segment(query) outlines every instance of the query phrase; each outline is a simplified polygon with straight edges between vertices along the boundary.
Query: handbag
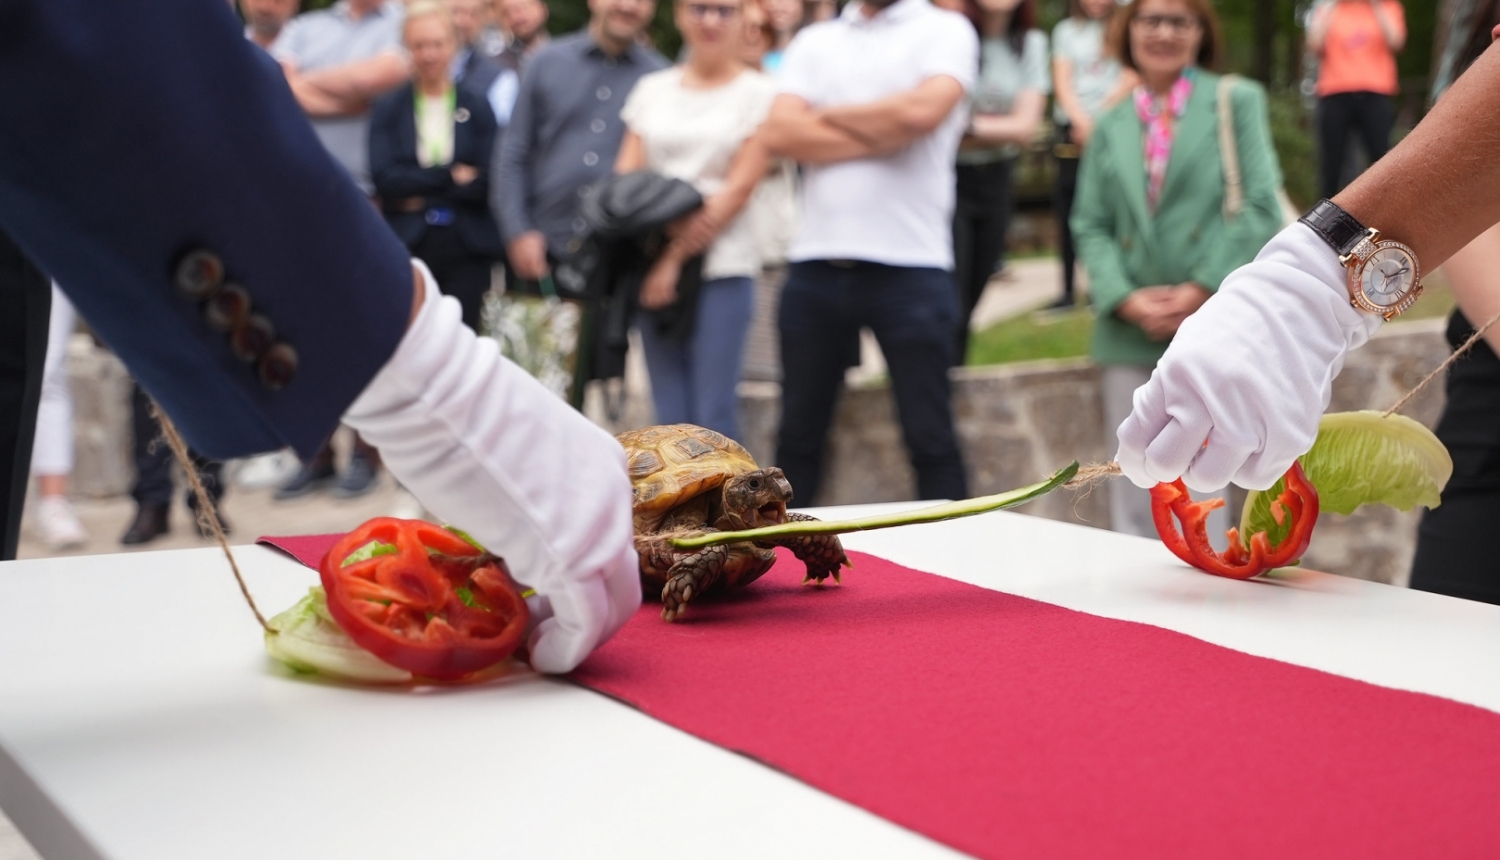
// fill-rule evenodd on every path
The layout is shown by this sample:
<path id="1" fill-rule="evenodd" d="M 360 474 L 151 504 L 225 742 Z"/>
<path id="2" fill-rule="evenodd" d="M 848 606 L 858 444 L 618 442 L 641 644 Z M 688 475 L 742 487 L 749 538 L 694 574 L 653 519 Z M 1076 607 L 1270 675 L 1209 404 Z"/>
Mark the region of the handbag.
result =
<path id="1" fill-rule="evenodd" d="M 1243 209 L 1243 185 L 1236 139 L 1230 98 L 1233 87 L 1239 80 L 1237 75 L 1227 74 L 1220 78 L 1217 90 L 1218 134 L 1223 166 L 1225 187 L 1223 211 L 1226 222 L 1233 221 Z M 1297 220 L 1300 213 L 1290 199 L 1283 186 L 1278 186 L 1276 194 L 1281 214 L 1282 226 L 1288 226 Z"/>
<path id="2" fill-rule="evenodd" d="M 559 297 L 552 276 L 548 273 L 537 282 L 539 292 L 531 293 L 508 283 L 504 292 L 487 294 L 483 308 L 481 324 L 483 334 L 496 340 L 502 353 L 575 408 L 581 410 L 586 380 L 579 370 L 583 365 L 582 349 L 587 342 L 586 332 L 589 316 L 584 300 Z"/>

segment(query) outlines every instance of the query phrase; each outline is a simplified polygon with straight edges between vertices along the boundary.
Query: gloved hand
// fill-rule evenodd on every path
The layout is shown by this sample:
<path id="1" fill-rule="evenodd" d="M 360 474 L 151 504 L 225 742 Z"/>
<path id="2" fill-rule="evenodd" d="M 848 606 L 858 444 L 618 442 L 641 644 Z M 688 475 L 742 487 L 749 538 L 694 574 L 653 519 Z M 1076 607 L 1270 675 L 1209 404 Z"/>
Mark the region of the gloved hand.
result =
<path id="1" fill-rule="evenodd" d="M 1143 489 L 1181 477 L 1192 490 L 1213 491 L 1232 482 L 1248 489 L 1268 489 L 1315 440 L 1320 419 L 1331 398 L 1331 381 L 1341 370 L 1346 352 L 1366 342 L 1384 320 L 1350 306 L 1346 271 L 1331 248 L 1299 222 L 1284 229 L 1252 261 L 1226 278 L 1215 296 L 1184 322 L 1146 385 L 1135 391 L 1133 412 L 1118 428 L 1120 447 L 1116 457 L 1126 477 Z"/>
<path id="2" fill-rule="evenodd" d="M 436 516 L 461 528 L 506 561 L 515 579 L 539 593 L 529 602 L 536 625 L 529 642 L 532 665 L 541 672 L 569 672 L 630 618 L 641 602 L 638 560 L 633 541 L 632 498 L 623 449 L 610 435 L 587 420 L 524 371 L 500 355 L 497 344 L 462 325 L 459 302 L 440 295 L 427 267 L 413 262 L 425 282 L 425 302 L 394 354 L 346 413 L 344 421 L 378 449 L 389 470 Z"/>

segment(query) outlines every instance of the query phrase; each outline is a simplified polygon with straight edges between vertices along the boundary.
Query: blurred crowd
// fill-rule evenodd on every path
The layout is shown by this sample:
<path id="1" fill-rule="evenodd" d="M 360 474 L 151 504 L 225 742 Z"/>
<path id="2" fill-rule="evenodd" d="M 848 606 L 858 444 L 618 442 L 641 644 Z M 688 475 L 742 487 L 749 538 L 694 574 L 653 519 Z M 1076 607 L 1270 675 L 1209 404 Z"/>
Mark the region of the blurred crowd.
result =
<path id="1" fill-rule="evenodd" d="M 648 368 L 657 421 L 695 423 L 738 438 L 736 387 L 756 307 L 772 306 L 781 350 L 783 406 L 775 456 L 804 504 L 816 499 L 838 390 L 866 329 L 880 342 L 921 499 L 969 495 L 950 404 L 949 369 L 964 362 L 975 303 L 1004 260 L 1018 156 L 1044 139 L 1057 166 L 1054 198 L 1063 273 L 1054 309 L 1091 308 L 1098 318 L 1091 355 L 1103 367 L 1105 432 L 1111 434 L 1178 327 L 1288 219 L 1263 89 L 1255 82 L 1217 73 L 1225 48 L 1210 0 L 1076 0 L 1050 34 L 1039 28 L 1035 0 L 819 0 L 675 0 L 671 12 L 682 49 L 669 60 L 651 45 L 655 0 L 591 0 L 585 29 L 552 37 L 544 0 L 346 0 L 298 15 L 299 0 L 238 0 L 246 38 L 274 60 L 321 141 L 483 335 L 496 294 L 573 297 L 597 316 L 594 329 L 634 328 Z M 1397 0 L 1323 0 L 1312 10 L 1307 45 L 1320 59 L 1318 132 L 1324 194 L 1337 192 L 1355 136 L 1372 160 L 1384 152 L 1391 132 L 1396 55 L 1406 36 Z M 52 337 L 33 470 L 38 477 L 37 527 L 47 544 L 62 549 L 85 537 L 66 497 L 72 434 L 61 335 Z M 589 200 L 640 173 L 680 182 L 696 193 L 688 213 L 627 236 L 640 265 L 598 265 L 620 245 L 602 243 Z M 379 480 L 379 451 L 357 439 L 339 465 L 331 448 L 300 464 L 284 452 L 253 465 L 283 500 L 321 492 L 358 497 Z M 143 544 L 166 532 L 173 491 L 171 463 L 145 395 L 133 397 L 137 511 L 121 542 Z M 1146 496 L 1116 481 L 1110 505 L 1116 529 L 1154 534 Z M 224 492 L 222 465 L 199 459 L 213 502 Z M 73 331 L 72 309 L 56 294 L 53 332 Z M 606 378 L 612 371 L 597 359 L 575 363 L 574 374 Z"/>

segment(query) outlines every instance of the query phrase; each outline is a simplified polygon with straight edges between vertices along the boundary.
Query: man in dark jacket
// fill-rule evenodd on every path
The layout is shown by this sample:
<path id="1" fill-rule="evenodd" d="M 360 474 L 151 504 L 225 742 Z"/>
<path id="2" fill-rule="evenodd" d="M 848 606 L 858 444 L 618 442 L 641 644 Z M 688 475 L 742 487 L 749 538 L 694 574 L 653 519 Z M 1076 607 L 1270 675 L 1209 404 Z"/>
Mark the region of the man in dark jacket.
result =
<path id="1" fill-rule="evenodd" d="M 290 447 L 306 458 L 319 448 L 343 419 L 379 448 L 391 472 L 440 520 L 455 523 L 505 559 L 515 580 L 538 591 L 531 608 L 530 660 L 540 671 L 568 672 L 635 613 L 641 600 L 628 475 L 620 446 L 461 324 L 458 303 L 441 295 L 346 173 L 320 145 L 277 68 L 244 35 L 226 2 L 135 0 L 8 0 L 0 8 L 0 80 L 29 82 L 25 87 L 0 87 L 0 116 L 30 118 L 0 133 L 0 227 L 38 267 L 59 282 L 83 315 L 200 452 L 219 459 Z M 98 100 L 86 119 L 74 109 L 80 91 Z M 0 305 L 0 326 L 25 309 Z"/>

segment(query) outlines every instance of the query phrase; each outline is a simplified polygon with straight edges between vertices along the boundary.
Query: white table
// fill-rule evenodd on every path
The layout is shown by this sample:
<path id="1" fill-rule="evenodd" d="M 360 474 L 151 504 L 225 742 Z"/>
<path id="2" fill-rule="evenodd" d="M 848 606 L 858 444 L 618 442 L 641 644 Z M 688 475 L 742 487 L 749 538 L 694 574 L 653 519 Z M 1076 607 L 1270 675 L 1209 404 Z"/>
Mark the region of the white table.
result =
<path id="1" fill-rule="evenodd" d="M 958 856 L 946 848 L 735 754 L 719 749 L 567 682 L 531 676 L 483 687 L 405 692 L 356 689 L 289 678 L 267 663 L 256 628 L 217 549 L 0 563 L 0 805 L 45 857 L 162 860 L 257 858 L 705 857 Z M 1394 687 L 1429 692 L 1500 711 L 1500 608 L 1315 573 L 1298 571 L 1277 582 L 1233 583 L 1188 570 L 1153 541 L 1006 513 L 923 527 L 850 536 L 846 545 L 929 571 L 1079 610 L 1162 626 L 1241 650 Z M 261 605 L 272 613 L 293 603 L 315 579 L 315 573 L 268 549 L 242 546 L 236 552 Z M 886 505 L 817 512 L 831 517 L 901 507 Z"/>

